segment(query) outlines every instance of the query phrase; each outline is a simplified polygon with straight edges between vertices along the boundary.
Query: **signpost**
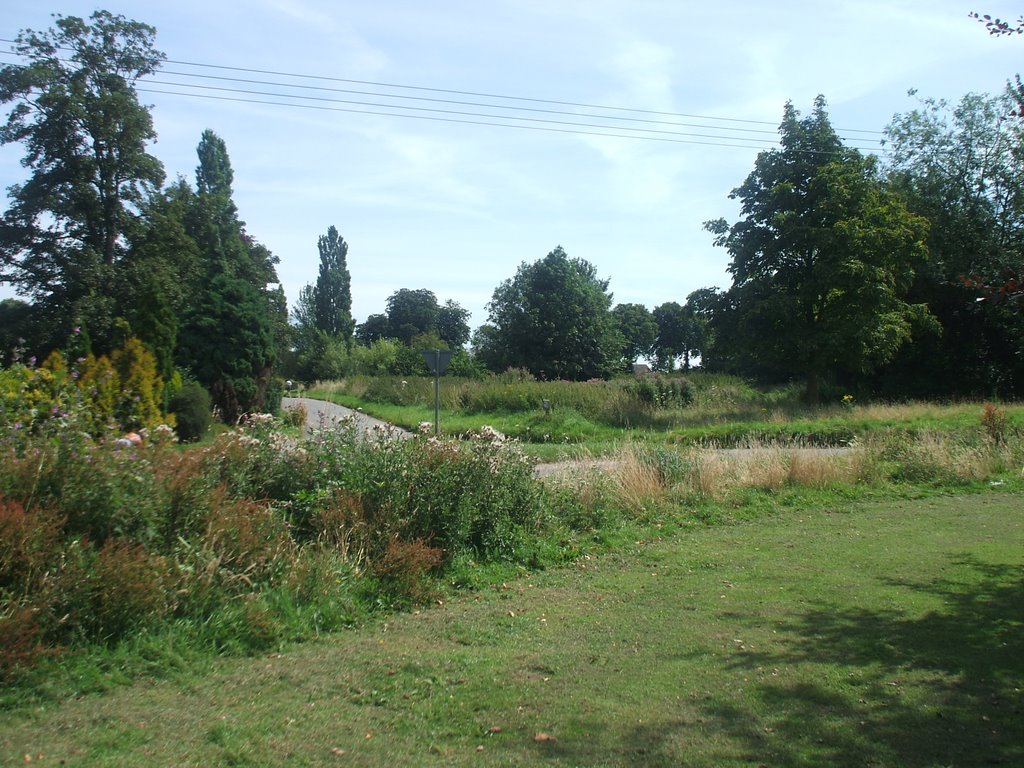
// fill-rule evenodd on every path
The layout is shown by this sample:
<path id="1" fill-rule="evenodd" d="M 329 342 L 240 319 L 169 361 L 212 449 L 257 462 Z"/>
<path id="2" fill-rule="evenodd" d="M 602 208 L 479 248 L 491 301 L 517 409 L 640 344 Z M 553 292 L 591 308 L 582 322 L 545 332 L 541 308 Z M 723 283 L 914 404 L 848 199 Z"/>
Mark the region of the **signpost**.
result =
<path id="1" fill-rule="evenodd" d="M 439 384 L 440 378 L 447 369 L 451 359 L 452 351 L 444 349 L 426 349 L 421 351 L 428 367 L 435 377 L 434 430 L 436 436 L 439 430 Z"/>

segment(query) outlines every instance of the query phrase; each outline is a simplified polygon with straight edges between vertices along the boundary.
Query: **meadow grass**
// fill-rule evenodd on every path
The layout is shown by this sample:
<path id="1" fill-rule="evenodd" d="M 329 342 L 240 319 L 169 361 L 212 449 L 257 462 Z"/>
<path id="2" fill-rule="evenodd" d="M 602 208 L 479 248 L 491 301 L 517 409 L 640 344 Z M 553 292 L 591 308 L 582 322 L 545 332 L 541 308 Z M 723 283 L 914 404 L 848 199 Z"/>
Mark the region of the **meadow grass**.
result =
<path id="1" fill-rule="evenodd" d="M 914 436 L 927 432 L 966 434 L 978 432 L 986 404 L 979 402 L 955 402 L 858 403 L 853 400 L 826 403 L 812 407 L 801 402 L 798 388 L 789 386 L 761 392 L 737 377 L 693 371 L 685 376 L 690 402 L 649 403 L 637 401 L 629 379 L 587 383 L 521 381 L 498 377 L 483 381 L 449 379 L 441 382 L 440 429 L 452 436 L 474 431 L 487 424 L 520 441 L 531 455 L 547 460 L 574 456 L 582 446 L 591 456 L 615 453 L 627 441 L 663 444 L 739 447 L 752 440 L 807 446 L 843 446 L 876 433 L 902 432 Z M 361 377 L 351 380 L 318 384 L 309 394 L 367 412 L 379 418 L 408 428 L 433 419 L 433 380 L 414 378 L 373 380 Z M 1010 432 L 1024 432 L 1024 404 L 1000 403 L 994 405 L 1005 420 L 1001 428 Z M 544 399 L 552 405 L 547 413 L 540 407 Z"/>
<path id="2" fill-rule="evenodd" d="M 442 596 L 433 607 L 384 618 L 358 629 L 255 658 L 221 661 L 161 682 L 145 682 L 32 710 L 0 714 L 0 758 L 7 764 L 129 765 L 564 766 L 873 766 L 1020 765 L 1024 760 L 1021 683 L 1024 678 L 1024 496 L 1005 494 L 862 503 L 826 493 L 785 500 L 762 490 L 771 510 L 748 522 L 731 504 L 717 509 L 725 524 L 702 526 L 691 509 L 680 508 L 613 554 L 580 557 L 572 567 L 534 573 L 473 594 Z"/>

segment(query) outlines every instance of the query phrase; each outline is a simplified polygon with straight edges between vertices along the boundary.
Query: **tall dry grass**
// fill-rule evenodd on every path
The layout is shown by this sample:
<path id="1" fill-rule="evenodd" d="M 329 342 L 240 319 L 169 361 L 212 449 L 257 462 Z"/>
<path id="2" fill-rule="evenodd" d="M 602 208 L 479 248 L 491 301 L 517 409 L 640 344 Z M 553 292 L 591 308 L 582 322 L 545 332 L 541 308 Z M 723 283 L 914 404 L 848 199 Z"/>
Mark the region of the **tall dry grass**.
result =
<path id="1" fill-rule="evenodd" d="M 903 433 L 878 434 L 844 448 L 824 448 L 791 445 L 770 441 L 751 441 L 739 448 L 693 447 L 676 450 L 677 472 L 665 472 L 666 457 L 628 444 L 611 459 L 579 463 L 612 485 L 617 501 L 624 509 L 644 509 L 670 493 L 688 495 L 720 501 L 739 491 L 750 489 L 776 491 L 789 487 L 828 488 L 887 482 L 902 482 L 957 485 L 984 481 L 1008 472 L 1024 476 L 1024 436 L 1014 433 L 995 441 L 980 433 L 972 436 L 926 431 L 914 436 Z"/>

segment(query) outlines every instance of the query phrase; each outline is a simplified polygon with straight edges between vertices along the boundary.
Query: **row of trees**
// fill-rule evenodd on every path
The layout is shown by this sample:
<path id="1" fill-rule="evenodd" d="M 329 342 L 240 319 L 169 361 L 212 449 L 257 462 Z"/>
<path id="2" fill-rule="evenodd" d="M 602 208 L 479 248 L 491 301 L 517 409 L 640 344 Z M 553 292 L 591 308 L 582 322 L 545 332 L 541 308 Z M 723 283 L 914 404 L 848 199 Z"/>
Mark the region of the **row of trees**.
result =
<path id="1" fill-rule="evenodd" d="M 232 169 L 224 141 L 212 131 L 205 131 L 199 141 L 195 188 L 181 178 L 163 190 L 164 168 L 146 147 L 156 136 L 149 111 L 136 99 L 135 82 L 154 71 L 164 55 L 154 48 L 154 28 L 99 10 L 88 23 L 77 17 L 58 17 L 53 28 L 45 32 L 23 31 L 14 46 L 25 62 L 0 68 L 0 101 L 12 106 L 0 131 L 0 142 L 23 144 L 29 179 L 8 189 L 10 204 L 0 227 L 0 280 L 13 284 L 30 301 L 6 300 L 0 309 L 3 354 L 25 345 L 41 358 L 58 347 L 79 355 L 108 354 L 137 337 L 155 357 L 164 383 L 180 381 L 176 368 L 208 388 L 225 419 L 262 406 L 287 330 L 287 308 L 275 271 L 276 257 L 246 232 L 232 198 Z"/>
<path id="2" fill-rule="evenodd" d="M 1024 389 L 1024 343 L 1019 284 L 1024 233 L 1024 143 L 1018 94 L 1012 85 L 1002 97 L 969 95 L 956 105 L 926 100 L 887 127 L 885 161 L 845 146 L 832 127 L 821 96 L 805 118 L 787 103 L 780 128 L 780 147 L 760 154 L 749 177 L 731 193 L 742 205 L 738 222 L 710 221 L 705 226 L 729 256 L 730 287 L 695 290 L 683 303 L 617 304 L 594 264 L 556 249 L 496 287 L 487 320 L 472 336 L 472 359 L 460 352 L 457 371 L 525 369 L 542 378 L 586 379 L 611 376 L 645 356 L 659 369 L 687 368 L 696 355 L 705 367 L 779 381 L 801 379 L 813 401 L 827 384 L 898 396 L 1020 394 Z M 232 198 L 232 170 L 225 143 L 211 130 L 201 136 L 194 188 L 181 178 L 164 188 L 164 169 L 146 147 L 156 136 L 150 114 L 136 99 L 135 83 L 160 65 L 152 28 L 100 10 L 88 20 L 59 16 L 53 30 L 21 33 L 15 46 L 26 63 L 0 67 L 0 101 L 11 106 L 0 141 L 23 144 L 29 179 L 8 189 L 9 207 L 0 223 L 0 280 L 14 284 L 26 299 L 0 302 L 0 351 L 25 344 L 41 358 L 58 347 L 78 356 L 107 354 L 137 337 L 155 357 L 164 382 L 191 376 L 209 390 L 226 418 L 270 404 L 273 370 L 304 379 L 331 378 L 361 367 L 374 372 L 414 373 L 421 364 L 415 348 L 441 346 L 462 350 L 470 339 L 469 312 L 426 289 L 399 289 L 387 299 L 385 311 L 357 325 L 352 315 L 352 282 L 347 263 L 348 245 L 333 225 L 319 239 L 319 277 L 300 292 L 290 319 L 271 253 L 247 233 Z"/>
<path id="3" fill-rule="evenodd" d="M 1024 138 L 1017 90 L 1011 85 L 1001 97 L 968 95 L 955 105 L 927 99 L 909 113 L 896 116 L 886 131 L 886 160 L 846 147 L 830 123 L 823 96 L 805 118 L 788 103 L 780 127 L 780 148 L 760 153 L 750 174 L 730 195 L 741 202 L 739 221 L 710 220 L 704 226 L 729 255 L 730 287 L 695 290 L 682 305 L 671 301 L 649 312 L 641 304 L 612 305 L 607 280 L 600 280 L 593 265 L 556 250 L 537 263 L 526 265 L 494 291 L 488 321 L 473 338 L 477 356 L 493 371 L 516 365 L 541 376 L 578 379 L 606 375 L 641 356 L 650 357 L 656 368 L 670 370 L 679 357 L 687 368 L 692 354 L 700 356 L 703 367 L 771 381 L 803 380 L 808 400 L 819 401 L 823 385 L 899 397 L 1024 394 L 1024 314 L 1020 313 L 1024 246 Z"/>
<path id="4" fill-rule="evenodd" d="M 897 115 L 886 131 L 887 157 L 884 163 L 843 146 L 829 122 L 821 97 L 804 120 L 789 104 L 780 130 L 782 148 L 761 154 L 750 176 L 732 195 L 741 201 L 742 218 L 731 226 L 720 220 L 707 225 L 731 257 L 732 286 L 713 295 L 701 311 L 709 330 L 704 352 L 707 366 L 772 379 L 804 378 L 809 398 L 816 400 L 820 381 L 895 396 L 1020 395 L 1024 390 L 1024 317 L 1015 301 L 991 301 L 977 286 L 1009 285 L 1021 273 L 1024 230 L 1024 142 L 1015 93 L 1011 87 L 1000 97 L 968 95 L 955 105 L 927 99 L 908 114 Z"/>

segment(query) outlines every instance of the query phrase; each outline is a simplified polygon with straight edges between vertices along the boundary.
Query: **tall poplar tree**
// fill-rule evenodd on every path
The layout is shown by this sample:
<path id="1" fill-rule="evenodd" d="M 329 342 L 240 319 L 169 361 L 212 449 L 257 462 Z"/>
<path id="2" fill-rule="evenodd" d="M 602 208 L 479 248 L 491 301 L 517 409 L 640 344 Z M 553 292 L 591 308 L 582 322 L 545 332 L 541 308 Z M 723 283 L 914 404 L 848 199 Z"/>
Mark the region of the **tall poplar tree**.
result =
<path id="1" fill-rule="evenodd" d="M 275 259 L 269 251 L 246 234 L 232 197 L 233 175 L 225 143 L 212 130 L 203 133 L 198 149 L 197 192 L 189 223 L 190 233 L 199 247 L 202 279 L 191 305 L 186 312 L 180 335 L 179 360 L 209 391 L 224 420 L 231 422 L 242 414 L 265 408 L 264 398 L 276 358 L 275 337 L 280 298 L 268 285 L 276 282 Z"/>
<path id="2" fill-rule="evenodd" d="M 331 336 L 340 337 L 348 344 L 351 340 L 355 324 L 352 317 L 351 277 L 347 265 L 348 245 L 338 232 L 332 224 L 325 235 L 319 237 L 318 244 L 320 260 L 319 272 L 314 292 L 315 324 L 317 328 Z"/>

